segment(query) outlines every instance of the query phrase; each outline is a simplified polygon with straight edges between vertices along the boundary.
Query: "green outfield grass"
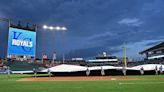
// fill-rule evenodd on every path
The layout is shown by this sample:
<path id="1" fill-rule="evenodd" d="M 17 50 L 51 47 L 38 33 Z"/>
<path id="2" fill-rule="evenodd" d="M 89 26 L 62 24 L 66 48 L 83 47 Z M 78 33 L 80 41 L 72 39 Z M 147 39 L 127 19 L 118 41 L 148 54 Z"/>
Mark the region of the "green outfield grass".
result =
<path id="1" fill-rule="evenodd" d="M 24 75 L 12 74 L 9 79 L 6 75 L 0 75 L 0 92 L 164 92 L 164 80 L 146 80 L 128 81 L 110 81 L 112 80 L 106 81 L 53 81 L 35 82 L 25 82 L 15 81 L 18 79 L 27 77 L 31 77 L 33 75 Z M 147 76 L 129 76 L 127 77 L 145 78 L 164 78 L 164 75 L 151 75 Z M 41 76 L 43 76 L 42 74 Z"/>

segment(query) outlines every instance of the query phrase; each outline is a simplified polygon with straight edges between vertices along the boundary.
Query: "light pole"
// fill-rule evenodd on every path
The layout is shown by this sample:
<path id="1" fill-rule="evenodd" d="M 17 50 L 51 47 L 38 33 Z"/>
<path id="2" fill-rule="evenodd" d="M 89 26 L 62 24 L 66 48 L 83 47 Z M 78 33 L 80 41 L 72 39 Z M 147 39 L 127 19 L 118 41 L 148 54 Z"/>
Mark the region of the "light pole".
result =
<path id="1" fill-rule="evenodd" d="M 8 31 L 11 25 L 11 19 L 10 18 L 0 18 L 0 21 L 3 21 L 3 22 L 8 22 Z M 7 46 L 6 46 L 7 47 L 6 61 L 9 61 L 7 59 L 8 58 L 8 36 L 7 36 Z M 9 35 L 9 34 L 8 34 Z"/>
<path id="2" fill-rule="evenodd" d="M 55 30 L 56 31 L 63 31 L 63 34 L 65 30 L 66 32 L 67 28 L 63 26 L 51 26 L 43 25 L 43 29 L 47 29 L 51 31 Z M 63 53 L 63 64 L 65 60 L 64 53 L 63 51 Z M 53 62 L 54 62 L 54 61 L 53 60 Z"/>
<path id="3" fill-rule="evenodd" d="M 126 47 L 124 43 L 124 67 L 127 67 L 127 60 L 126 51 Z"/>

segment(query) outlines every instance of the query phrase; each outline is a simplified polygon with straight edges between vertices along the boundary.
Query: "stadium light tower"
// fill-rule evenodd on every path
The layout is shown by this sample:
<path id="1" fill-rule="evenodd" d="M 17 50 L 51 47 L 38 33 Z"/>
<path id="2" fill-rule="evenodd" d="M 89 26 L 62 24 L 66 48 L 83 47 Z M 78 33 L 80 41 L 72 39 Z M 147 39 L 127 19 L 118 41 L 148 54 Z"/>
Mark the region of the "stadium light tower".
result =
<path id="1" fill-rule="evenodd" d="M 53 27 L 55 26 L 51 26 L 43 25 L 43 29 L 46 29 L 59 31 L 66 31 L 67 29 L 67 28 L 63 26 L 64 27 L 57 26 Z"/>
<path id="2" fill-rule="evenodd" d="M 11 20 L 10 18 L 0 18 L 0 22 L 8 22 L 8 30 L 10 28 Z M 6 61 L 8 61 L 7 57 L 8 58 L 8 44 L 7 45 L 6 47 L 7 47 L 7 53 L 6 53 Z M 7 43 L 8 43 L 8 40 L 7 40 Z M 8 38 L 7 39 L 8 39 Z"/>
<path id="3" fill-rule="evenodd" d="M 43 29 L 48 29 L 48 30 L 51 30 L 51 31 L 54 30 L 54 31 L 63 31 L 63 35 L 64 33 L 67 29 L 66 27 L 63 26 L 47 26 L 47 25 L 43 25 Z M 64 56 L 64 52 L 63 52 L 63 63 L 65 62 L 65 56 Z M 62 37 L 63 39 L 64 37 Z M 64 35 L 63 36 L 64 36 Z"/>

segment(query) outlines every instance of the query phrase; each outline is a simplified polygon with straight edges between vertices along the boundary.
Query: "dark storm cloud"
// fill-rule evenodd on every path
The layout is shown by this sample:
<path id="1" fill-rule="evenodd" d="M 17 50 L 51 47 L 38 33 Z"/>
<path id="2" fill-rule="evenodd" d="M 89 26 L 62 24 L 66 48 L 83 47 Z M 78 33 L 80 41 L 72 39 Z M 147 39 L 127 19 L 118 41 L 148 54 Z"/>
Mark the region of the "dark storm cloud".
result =
<path id="1" fill-rule="evenodd" d="M 148 3 L 152 5 L 148 6 L 151 7 L 151 6 L 155 8 L 153 8 L 148 10 L 145 10 L 145 8 L 149 8 L 147 6 L 147 2 L 145 2 L 145 3 L 137 5 L 139 3 L 134 4 L 130 4 L 136 7 L 132 8 L 134 7 L 130 8 L 132 9 L 126 8 L 130 10 L 124 13 L 120 11 L 123 11 L 124 9 L 125 8 L 119 9 L 120 13 L 119 14 L 123 16 L 120 16 L 112 17 L 111 22 L 106 22 L 108 23 L 104 26 L 105 25 L 101 25 L 102 29 L 100 28 L 102 30 L 97 30 L 98 33 L 94 34 L 91 35 L 94 35 L 88 38 L 90 38 L 89 40 L 90 44 L 93 44 L 98 46 L 102 46 L 105 48 L 109 46 L 109 47 L 118 46 L 122 45 L 125 41 L 126 44 L 131 43 L 133 43 L 142 41 L 147 40 L 159 39 L 159 37 L 161 37 L 160 39 L 163 39 L 162 35 L 164 31 L 162 31 L 163 27 L 161 24 L 163 24 L 163 21 L 159 19 L 164 17 L 162 16 L 164 12 L 161 10 L 162 8 L 160 3 L 159 3 L 155 6 L 154 7 L 154 2 Z M 151 18 L 149 20 L 145 19 L 147 18 Z M 115 24 L 116 20 L 118 24 Z M 108 29 L 104 29 L 108 27 L 110 28 Z M 161 8 L 157 8 L 157 7 L 161 7 Z M 149 13 L 148 15 L 147 12 L 149 12 Z M 152 12 L 151 14 L 150 11 Z M 108 21 L 111 19 L 107 20 Z M 163 3 L 162 1 L 161 3 Z M 98 26 L 100 26 L 99 24 Z M 161 12 L 158 12 L 159 11 Z M 115 23 L 112 23 L 113 22 Z"/>
<path id="2" fill-rule="evenodd" d="M 13 23 L 17 23 L 19 19 L 25 26 L 28 21 L 31 25 L 34 24 L 39 24 L 40 28 L 38 29 L 37 46 L 37 56 L 41 56 L 41 53 L 46 53 L 50 55 L 55 50 L 59 52 L 60 55 L 63 50 L 71 57 L 75 56 L 90 57 L 94 55 L 103 51 L 110 51 L 113 47 L 112 53 L 118 52 L 120 47 L 124 43 L 128 44 L 132 44 L 138 42 L 149 40 L 154 40 L 158 39 L 159 40 L 164 39 L 163 35 L 164 33 L 163 28 L 164 30 L 164 5 L 163 7 L 164 1 L 162 0 L 141 0 L 143 1 L 135 0 L 76 0 L 18 0 L 1 0 L 0 7 L 0 17 L 13 18 Z M 40 26 L 44 24 L 56 26 L 57 25 L 62 26 L 66 26 L 69 30 L 63 35 L 59 32 L 54 32 L 42 29 Z M 1 29 L 1 30 L 6 30 L 4 33 L 1 31 L 2 35 L 0 38 L 6 38 L 7 36 L 7 28 Z M 5 48 L 6 41 L 1 40 L 1 47 Z M 95 51 L 93 55 L 93 51 Z M 64 37 L 64 44 L 63 42 Z"/>

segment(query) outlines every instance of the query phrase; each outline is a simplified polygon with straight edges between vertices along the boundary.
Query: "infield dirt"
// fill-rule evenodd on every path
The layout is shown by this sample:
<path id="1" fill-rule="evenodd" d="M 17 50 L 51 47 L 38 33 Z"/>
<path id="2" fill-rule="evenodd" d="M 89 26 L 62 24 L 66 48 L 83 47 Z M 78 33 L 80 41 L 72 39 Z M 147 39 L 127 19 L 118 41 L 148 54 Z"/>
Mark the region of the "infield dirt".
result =
<path id="1" fill-rule="evenodd" d="M 16 81 L 91 81 L 106 80 L 142 80 L 140 78 L 136 78 L 122 77 L 118 77 L 104 76 L 87 76 L 89 77 L 85 76 L 80 76 L 76 77 L 72 76 L 74 77 L 35 77 L 37 78 L 33 77 L 27 78 L 22 78 Z"/>

